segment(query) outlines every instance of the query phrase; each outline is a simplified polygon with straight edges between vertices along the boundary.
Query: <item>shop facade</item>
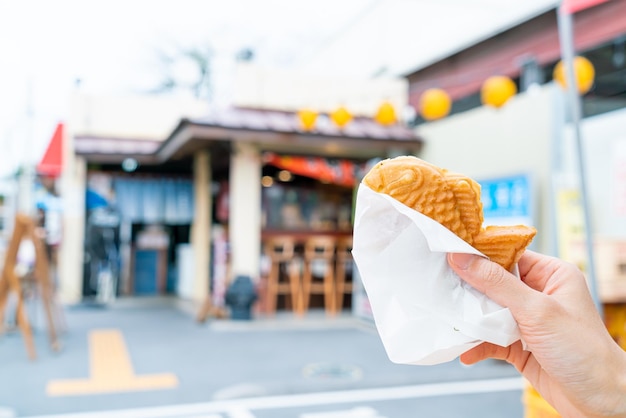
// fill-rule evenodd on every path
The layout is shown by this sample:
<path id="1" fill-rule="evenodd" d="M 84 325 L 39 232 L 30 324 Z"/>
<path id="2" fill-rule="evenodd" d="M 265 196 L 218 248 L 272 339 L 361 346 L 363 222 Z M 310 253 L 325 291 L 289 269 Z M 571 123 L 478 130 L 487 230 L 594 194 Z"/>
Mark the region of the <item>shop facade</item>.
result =
<path id="1" fill-rule="evenodd" d="M 86 194 L 92 197 L 91 206 L 85 201 L 85 227 L 111 238 L 109 250 L 120 269 L 114 291 L 118 295 L 151 295 L 174 294 L 181 298 L 201 303 L 210 297 L 215 305 L 223 304 L 227 286 L 235 276 L 248 276 L 260 289 L 269 269 L 262 244 L 271 236 L 288 235 L 302 241 L 312 236 L 348 237 L 353 232 L 351 223 L 353 195 L 363 169 L 373 160 L 401 154 L 418 154 L 422 143 L 412 130 L 400 124 L 384 126 L 369 118 L 355 118 L 342 129 L 331 123 L 319 123 L 310 130 L 304 130 L 296 112 L 238 108 L 229 108 L 202 118 L 181 120 L 167 138 L 161 141 L 135 141 L 123 138 L 101 138 L 73 135 L 74 159 L 84 167 Z M 81 281 L 81 298 L 100 298 L 98 272 L 87 238 L 83 252 L 85 261 Z M 102 197 L 101 205 L 115 215 L 120 223 L 103 227 L 90 223 L 90 216 L 103 210 L 92 205 Z M 102 259 L 109 261 L 101 244 Z"/>

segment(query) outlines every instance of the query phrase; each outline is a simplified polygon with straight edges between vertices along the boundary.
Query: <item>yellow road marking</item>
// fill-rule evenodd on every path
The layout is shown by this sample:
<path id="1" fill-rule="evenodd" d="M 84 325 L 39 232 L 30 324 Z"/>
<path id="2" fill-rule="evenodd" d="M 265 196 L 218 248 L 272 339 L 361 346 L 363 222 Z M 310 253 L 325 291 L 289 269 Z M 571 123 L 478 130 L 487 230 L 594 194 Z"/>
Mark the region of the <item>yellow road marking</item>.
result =
<path id="1" fill-rule="evenodd" d="M 130 358 L 122 333 L 118 330 L 94 330 L 89 333 L 90 363 L 90 377 L 86 379 L 64 379 L 49 381 L 46 390 L 47 396 L 60 396 L 81 395 L 105 393 L 135 391 L 144 391 L 177 388 L 179 379 L 174 374 L 168 373 L 141 375 L 135 375 Z"/>

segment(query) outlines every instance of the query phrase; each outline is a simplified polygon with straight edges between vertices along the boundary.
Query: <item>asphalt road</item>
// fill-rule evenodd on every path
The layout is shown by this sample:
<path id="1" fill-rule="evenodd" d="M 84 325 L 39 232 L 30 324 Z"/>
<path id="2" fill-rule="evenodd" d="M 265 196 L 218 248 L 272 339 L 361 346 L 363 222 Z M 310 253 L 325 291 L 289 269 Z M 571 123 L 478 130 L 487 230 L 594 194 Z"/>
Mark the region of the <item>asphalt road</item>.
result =
<path id="1" fill-rule="evenodd" d="M 82 418 L 158 418 L 254 418 L 313 418 L 352 417 L 356 418 L 451 417 L 523 417 L 522 381 L 511 367 L 501 362 L 489 361 L 468 368 L 455 361 L 435 366 L 398 365 L 390 362 L 372 325 L 345 315 L 338 318 L 325 318 L 321 312 L 313 312 L 300 320 L 288 314 L 245 321 L 212 320 L 204 324 L 197 324 L 191 315 L 167 299 L 126 301 L 109 308 L 73 307 L 64 309 L 68 331 L 62 337 L 63 348 L 58 354 L 49 349 L 43 320 L 35 320 L 35 335 L 38 358 L 33 362 L 27 358 L 21 334 L 13 331 L 0 337 L 0 418 L 47 416 Z M 37 312 L 31 307 L 31 315 L 37 318 Z"/>

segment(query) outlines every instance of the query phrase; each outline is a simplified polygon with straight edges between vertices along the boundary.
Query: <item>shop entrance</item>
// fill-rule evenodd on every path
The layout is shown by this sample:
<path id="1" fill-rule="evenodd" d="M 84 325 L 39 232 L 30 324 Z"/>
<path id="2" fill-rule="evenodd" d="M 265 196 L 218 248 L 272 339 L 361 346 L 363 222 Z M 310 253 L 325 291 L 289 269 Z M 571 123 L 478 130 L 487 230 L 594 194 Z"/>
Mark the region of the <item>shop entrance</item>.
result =
<path id="1" fill-rule="evenodd" d="M 264 247 L 278 237 L 293 241 L 294 249 L 293 262 L 281 267 L 280 280 L 286 280 L 285 268 L 297 275 L 300 282 L 306 283 L 299 298 L 306 309 L 351 309 L 351 299 L 352 262 L 343 258 L 343 245 L 352 235 L 352 216 L 355 185 L 359 163 L 346 160 L 331 160 L 314 157 L 281 157 L 273 155 L 264 159 L 269 162 L 263 167 L 262 190 L 262 236 Z M 279 292 L 275 297 L 276 310 L 294 310 L 293 301 L 290 292 Z M 322 237 L 327 244 L 324 257 L 316 257 L 308 248 Z M 267 282 L 273 260 L 265 248 L 262 258 L 263 262 L 262 279 Z M 330 308 L 328 292 L 324 289 L 324 280 L 333 283 L 334 301 Z M 275 298 L 268 293 L 267 298 Z M 340 281 L 345 284 L 336 285 Z"/>

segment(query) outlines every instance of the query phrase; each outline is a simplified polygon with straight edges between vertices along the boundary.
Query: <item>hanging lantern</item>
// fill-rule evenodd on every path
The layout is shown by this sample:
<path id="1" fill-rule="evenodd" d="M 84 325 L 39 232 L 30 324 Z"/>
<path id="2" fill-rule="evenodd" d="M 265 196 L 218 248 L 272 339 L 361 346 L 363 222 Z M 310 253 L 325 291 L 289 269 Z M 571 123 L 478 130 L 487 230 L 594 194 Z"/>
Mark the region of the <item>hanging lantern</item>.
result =
<path id="1" fill-rule="evenodd" d="M 593 85 L 595 74 L 595 70 L 593 65 L 587 58 L 580 56 L 575 56 L 573 62 L 574 70 L 578 91 L 581 95 L 587 93 Z M 553 77 L 563 88 L 567 88 L 566 76 L 563 61 L 559 61 L 554 69 Z"/>
<path id="2" fill-rule="evenodd" d="M 382 125 L 391 125 L 397 122 L 397 118 L 395 110 L 392 104 L 388 101 L 384 101 L 379 107 L 374 117 L 375 121 Z"/>
<path id="3" fill-rule="evenodd" d="M 451 100 L 448 94 L 444 90 L 436 88 L 425 90 L 420 98 L 419 109 L 421 116 L 426 120 L 435 120 L 447 116 L 451 108 Z"/>
<path id="4" fill-rule="evenodd" d="M 343 105 L 329 115 L 331 119 L 338 127 L 342 128 L 346 125 L 352 120 L 352 115 Z"/>
<path id="5" fill-rule="evenodd" d="M 298 112 L 298 117 L 300 121 L 302 129 L 309 131 L 313 129 L 315 125 L 318 114 L 314 111 L 309 109 L 303 109 Z"/>
<path id="6" fill-rule="evenodd" d="M 513 96 L 517 93 L 517 88 L 513 80 L 505 76 L 491 76 L 483 84 L 481 88 L 481 100 L 483 104 L 497 108 L 502 106 Z"/>

